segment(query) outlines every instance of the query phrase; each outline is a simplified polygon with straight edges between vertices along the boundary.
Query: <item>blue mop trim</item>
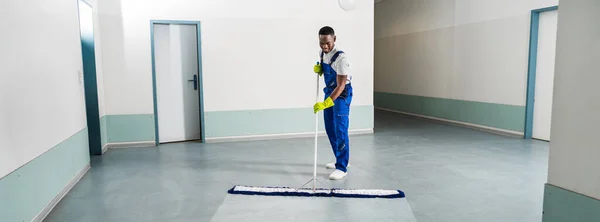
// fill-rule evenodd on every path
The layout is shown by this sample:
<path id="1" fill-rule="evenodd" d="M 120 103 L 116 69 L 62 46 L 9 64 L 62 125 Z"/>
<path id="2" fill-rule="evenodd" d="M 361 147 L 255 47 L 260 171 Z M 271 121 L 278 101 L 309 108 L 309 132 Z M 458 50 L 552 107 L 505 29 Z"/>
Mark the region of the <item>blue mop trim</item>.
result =
<path id="1" fill-rule="evenodd" d="M 350 198 L 385 198 L 389 199 L 398 198 L 405 198 L 405 193 L 400 190 L 376 190 L 354 189 L 340 189 L 336 188 L 332 189 L 317 188 L 314 194 L 310 188 L 305 188 L 299 189 L 288 187 L 263 187 L 243 186 L 237 185 L 227 191 L 230 194 L 251 195 L 272 196 L 288 196 L 311 197 L 327 197 Z M 249 188 L 253 190 L 260 190 L 258 191 L 252 191 L 241 189 L 235 189 L 237 188 Z M 383 192 L 380 194 L 376 194 L 376 192 Z M 372 194 L 364 194 L 368 192 Z"/>

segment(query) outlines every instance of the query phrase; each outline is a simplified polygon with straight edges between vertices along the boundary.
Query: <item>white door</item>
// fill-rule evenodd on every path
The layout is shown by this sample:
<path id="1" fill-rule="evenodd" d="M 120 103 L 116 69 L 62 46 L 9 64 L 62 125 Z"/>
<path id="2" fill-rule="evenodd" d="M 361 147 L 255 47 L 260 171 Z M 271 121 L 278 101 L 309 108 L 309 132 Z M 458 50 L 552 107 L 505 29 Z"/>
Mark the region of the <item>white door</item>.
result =
<path id="1" fill-rule="evenodd" d="M 555 61 L 555 54 L 557 30 L 557 19 L 558 13 L 555 9 L 555 11 L 544 12 L 540 14 L 538 38 L 537 63 L 536 69 L 535 84 L 533 123 L 533 130 L 532 134 L 533 138 L 543 140 L 550 141 L 550 133 L 552 108 L 553 88 Z"/>
<path id="2" fill-rule="evenodd" d="M 170 25 L 156 24 L 154 28 L 155 59 L 156 81 L 159 137 L 159 143 L 186 141 L 201 139 L 199 96 L 200 87 L 197 82 L 198 78 L 197 33 L 195 25 Z"/>

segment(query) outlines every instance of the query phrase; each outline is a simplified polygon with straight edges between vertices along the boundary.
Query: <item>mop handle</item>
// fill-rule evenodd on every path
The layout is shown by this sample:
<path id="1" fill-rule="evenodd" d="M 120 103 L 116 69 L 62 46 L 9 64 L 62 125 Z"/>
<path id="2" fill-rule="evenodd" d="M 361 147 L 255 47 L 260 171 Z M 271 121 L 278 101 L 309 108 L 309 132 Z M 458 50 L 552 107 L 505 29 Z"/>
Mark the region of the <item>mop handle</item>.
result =
<path id="1" fill-rule="evenodd" d="M 318 128 L 318 113 L 319 112 L 315 113 L 315 125 L 314 152 L 314 161 L 313 180 L 313 193 L 316 189 L 316 181 L 317 161 L 317 146 Z M 319 102 L 319 75 L 317 73 L 316 77 L 317 81 L 316 102 Z M 319 64 L 319 62 L 316 63 Z"/>

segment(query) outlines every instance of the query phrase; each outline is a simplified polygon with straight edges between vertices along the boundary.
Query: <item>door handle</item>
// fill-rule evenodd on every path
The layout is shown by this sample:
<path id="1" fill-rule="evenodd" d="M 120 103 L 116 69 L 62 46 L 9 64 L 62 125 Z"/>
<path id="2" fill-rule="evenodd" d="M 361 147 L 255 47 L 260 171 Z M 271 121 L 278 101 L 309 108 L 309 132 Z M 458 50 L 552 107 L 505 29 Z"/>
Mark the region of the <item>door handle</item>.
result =
<path id="1" fill-rule="evenodd" d="M 198 86 L 198 78 L 196 74 L 195 75 L 194 73 L 193 78 L 192 80 L 188 80 L 188 82 L 193 82 L 194 90 L 197 90 Z"/>

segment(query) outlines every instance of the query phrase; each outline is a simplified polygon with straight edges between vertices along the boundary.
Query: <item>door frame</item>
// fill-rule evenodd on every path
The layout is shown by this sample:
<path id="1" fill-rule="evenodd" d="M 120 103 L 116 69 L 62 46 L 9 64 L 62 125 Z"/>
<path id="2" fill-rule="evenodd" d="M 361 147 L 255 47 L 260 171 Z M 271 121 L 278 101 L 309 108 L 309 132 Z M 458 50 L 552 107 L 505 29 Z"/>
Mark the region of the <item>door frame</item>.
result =
<path id="1" fill-rule="evenodd" d="M 93 6 L 84 0 L 77 0 L 77 10 L 79 33 L 81 47 L 82 65 L 82 69 L 84 92 L 86 115 L 86 122 L 88 130 L 88 147 L 90 155 L 102 155 L 103 151 L 101 133 L 98 91 L 97 78 L 95 36 L 93 23 L 94 19 L 93 12 L 95 11 Z M 84 39 L 82 35 L 81 16 L 80 10 L 82 5 L 84 5 L 90 8 L 92 12 L 92 25 L 91 30 L 92 34 L 91 41 L 93 51 L 89 54 L 84 54 Z"/>
<path id="2" fill-rule="evenodd" d="M 197 37 L 198 79 L 198 89 L 200 124 L 201 138 L 201 142 L 206 143 L 205 134 L 204 112 L 203 93 L 203 83 L 202 62 L 201 39 L 201 25 L 200 21 L 167 20 L 150 20 L 151 53 L 152 69 L 153 95 L 153 99 L 155 134 L 155 145 L 160 145 L 159 134 L 158 115 L 156 75 L 155 58 L 154 35 L 154 24 L 179 25 L 196 25 Z"/>
<path id="3" fill-rule="evenodd" d="M 534 104 L 535 92 L 535 87 L 537 63 L 537 59 L 539 32 L 539 24 L 540 14 L 544 12 L 553 11 L 558 10 L 558 6 L 553 6 L 549 7 L 537 9 L 531 11 L 530 29 L 529 50 L 529 57 L 528 68 L 527 81 L 526 104 L 524 139 L 532 139 L 533 127 Z"/>

